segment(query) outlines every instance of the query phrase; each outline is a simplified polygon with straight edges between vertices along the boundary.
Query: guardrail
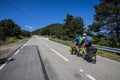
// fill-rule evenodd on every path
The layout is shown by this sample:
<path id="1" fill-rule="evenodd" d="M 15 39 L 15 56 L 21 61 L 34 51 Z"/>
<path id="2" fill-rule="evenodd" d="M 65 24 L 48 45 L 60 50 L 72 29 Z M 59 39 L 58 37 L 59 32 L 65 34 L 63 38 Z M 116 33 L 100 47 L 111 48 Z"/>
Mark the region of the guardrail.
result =
<path id="1" fill-rule="evenodd" d="M 104 46 L 100 46 L 94 45 L 95 48 L 107 51 L 118 53 L 120 53 L 120 49 L 118 48 L 113 48 Z"/>
<path id="2" fill-rule="evenodd" d="M 96 48 L 102 50 L 113 52 L 118 53 L 120 54 L 120 49 L 118 48 L 114 48 L 103 46 L 92 45 Z M 57 39 L 51 39 L 57 42 L 60 42 L 70 44 L 74 44 L 70 41 L 66 41 Z"/>

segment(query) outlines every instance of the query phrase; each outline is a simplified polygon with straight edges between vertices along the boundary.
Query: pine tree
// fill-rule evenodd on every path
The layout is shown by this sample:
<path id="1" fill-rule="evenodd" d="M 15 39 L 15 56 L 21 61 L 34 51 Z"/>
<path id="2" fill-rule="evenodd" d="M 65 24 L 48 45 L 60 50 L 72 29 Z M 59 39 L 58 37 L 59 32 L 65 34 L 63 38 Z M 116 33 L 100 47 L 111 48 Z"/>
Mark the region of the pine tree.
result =
<path id="1" fill-rule="evenodd" d="M 100 3 L 99 4 L 94 6 L 96 14 L 95 13 L 94 18 L 95 22 L 91 25 L 90 24 L 90 29 L 92 30 L 97 34 L 102 34 L 106 36 L 106 38 L 110 38 L 109 39 L 113 38 L 113 34 L 115 39 L 116 37 L 117 41 L 120 39 L 120 0 L 100 0 Z"/>
<path id="2" fill-rule="evenodd" d="M 83 33 L 84 29 L 83 26 L 84 28 L 84 22 L 82 18 L 80 17 L 76 17 L 75 19 L 72 15 L 68 14 L 67 14 L 63 28 L 65 31 L 65 35 L 68 36 L 68 37 L 73 39 L 76 35 L 81 35 Z"/>

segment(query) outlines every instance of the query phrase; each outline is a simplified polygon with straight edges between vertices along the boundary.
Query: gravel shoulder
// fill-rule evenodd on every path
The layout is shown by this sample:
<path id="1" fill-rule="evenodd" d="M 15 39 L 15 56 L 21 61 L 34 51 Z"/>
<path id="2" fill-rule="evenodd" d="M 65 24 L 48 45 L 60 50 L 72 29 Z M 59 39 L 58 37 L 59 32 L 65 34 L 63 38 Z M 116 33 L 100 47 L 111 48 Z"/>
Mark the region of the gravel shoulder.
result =
<path id="1" fill-rule="evenodd" d="M 20 40 L 17 42 L 6 45 L 0 45 L 0 63 L 1 63 L 8 58 L 17 50 L 30 39 L 26 38 L 21 40 Z"/>

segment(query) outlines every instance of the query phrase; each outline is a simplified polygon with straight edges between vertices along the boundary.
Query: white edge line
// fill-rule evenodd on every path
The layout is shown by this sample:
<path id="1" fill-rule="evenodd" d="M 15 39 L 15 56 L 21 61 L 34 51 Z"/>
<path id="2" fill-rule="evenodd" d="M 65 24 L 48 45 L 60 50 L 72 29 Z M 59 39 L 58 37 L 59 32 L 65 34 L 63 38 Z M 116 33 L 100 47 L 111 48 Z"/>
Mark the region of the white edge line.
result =
<path id="1" fill-rule="evenodd" d="M 21 49 L 27 45 L 30 41 L 32 39 L 30 39 L 19 49 Z"/>
<path id="2" fill-rule="evenodd" d="M 92 80 L 97 80 L 95 78 L 88 74 L 85 74 L 86 76 Z"/>
<path id="3" fill-rule="evenodd" d="M 0 65 L 0 71 L 7 63 L 6 61 L 1 67 Z"/>
<path id="4" fill-rule="evenodd" d="M 21 49 L 25 46 L 23 46 L 19 49 Z"/>
<path id="5" fill-rule="evenodd" d="M 67 59 L 55 50 L 52 48 L 50 48 L 50 49 L 62 58 L 66 61 L 68 62 L 70 60 Z"/>
<path id="6" fill-rule="evenodd" d="M 28 44 L 28 43 L 31 39 L 29 41 L 24 44 L 21 48 L 16 51 L 8 60 L 10 60 L 12 56 L 13 56 L 19 53 L 20 51 L 20 49 L 21 49 Z M 5 66 L 8 62 L 7 60 L 5 63 L 0 66 L 0 70 L 5 67 Z"/>
<path id="7" fill-rule="evenodd" d="M 17 50 L 14 54 L 15 55 L 19 53 L 20 51 L 21 50 Z"/>
<path id="8" fill-rule="evenodd" d="M 82 68 L 81 70 L 80 68 L 80 72 L 83 72 Z"/>

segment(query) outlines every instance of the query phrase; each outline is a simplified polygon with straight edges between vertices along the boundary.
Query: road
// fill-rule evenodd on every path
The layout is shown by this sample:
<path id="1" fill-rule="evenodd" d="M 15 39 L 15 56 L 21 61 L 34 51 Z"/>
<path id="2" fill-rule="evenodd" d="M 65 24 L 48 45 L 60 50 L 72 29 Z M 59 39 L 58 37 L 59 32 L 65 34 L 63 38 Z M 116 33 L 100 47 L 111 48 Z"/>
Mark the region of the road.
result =
<path id="1" fill-rule="evenodd" d="M 96 64 L 89 63 L 80 57 L 78 57 L 75 55 L 70 55 L 69 48 L 70 47 L 51 41 L 46 38 L 37 36 L 35 35 L 9 59 L 9 61 L 4 64 L 0 67 L 0 80 L 120 80 L 120 63 L 115 61 L 111 60 L 98 56 L 97 55 L 97 60 Z"/>

